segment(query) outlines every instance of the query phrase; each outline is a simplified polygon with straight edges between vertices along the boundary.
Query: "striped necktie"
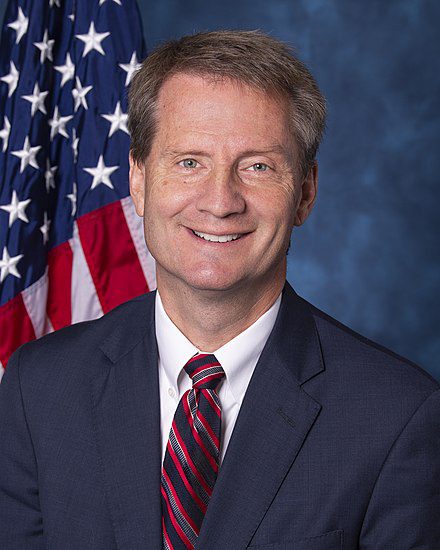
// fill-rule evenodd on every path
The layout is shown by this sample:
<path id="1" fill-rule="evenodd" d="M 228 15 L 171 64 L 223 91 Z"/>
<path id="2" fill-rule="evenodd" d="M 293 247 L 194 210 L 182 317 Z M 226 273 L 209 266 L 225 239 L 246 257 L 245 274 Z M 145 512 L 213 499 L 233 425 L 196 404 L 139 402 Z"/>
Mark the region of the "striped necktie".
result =
<path id="1" fill-rule="evenodd" d="M 185 392 L 178 405 L 173 419 L 163 463 L 161 481 L 163 546 L 165 550 L 185 550 L 194 548 L 218 474 L 221 430 L 221 408 L 216 389 L 225 373 L 213 354 L 197 354 L 183 367 L 192 380 L 192 389 Z"/>

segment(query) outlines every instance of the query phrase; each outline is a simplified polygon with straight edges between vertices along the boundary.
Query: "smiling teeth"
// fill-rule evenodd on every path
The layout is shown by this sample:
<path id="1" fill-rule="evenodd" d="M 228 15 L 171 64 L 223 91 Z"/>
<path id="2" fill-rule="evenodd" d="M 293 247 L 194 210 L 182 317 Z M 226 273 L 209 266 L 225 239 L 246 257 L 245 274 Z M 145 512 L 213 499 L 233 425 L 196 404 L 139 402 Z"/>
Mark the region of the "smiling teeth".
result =
<path id="1" fill-rule="evenodd" d="M 203 239 L 212 242 L 222 242 L 220 243 L 229 242 L 235 240 L 236 240 L 242 235 L 238 234 L 222 235 L 221 236 L 202 233 L 197 231 L 193 230 L 194 234 Z"/>

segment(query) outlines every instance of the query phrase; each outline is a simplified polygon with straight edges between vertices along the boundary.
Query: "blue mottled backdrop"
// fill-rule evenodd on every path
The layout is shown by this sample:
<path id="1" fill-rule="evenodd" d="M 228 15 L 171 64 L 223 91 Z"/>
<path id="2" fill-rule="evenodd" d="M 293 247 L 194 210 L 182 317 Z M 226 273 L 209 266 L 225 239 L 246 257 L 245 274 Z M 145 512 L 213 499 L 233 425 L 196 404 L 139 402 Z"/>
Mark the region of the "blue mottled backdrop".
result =
<path id="1" fill-rule="evenodd" d="M 349 0 L 221 0 L 217 4 L 199 0 L 139 0 L 149 50 L 163 40 L 198 31 L 224 28 L 261 29 L 291 44 L 311 69 L 328 100 L 329 110 L 328 131 L 319 155 L 320 174 L 318 203 L 305 226 L 295 231 L 289 261 L 288 277 L 298 292 L 317 306 L 361 333 L 422 365 L 440 380 L 440 322 L 439 263 L 440 144 L 439 127 L 440 99 L 440 3 L 436 0 L 399 0 L 356 2 Z M 0 0 L 1 19 L 6 1 Z"/>

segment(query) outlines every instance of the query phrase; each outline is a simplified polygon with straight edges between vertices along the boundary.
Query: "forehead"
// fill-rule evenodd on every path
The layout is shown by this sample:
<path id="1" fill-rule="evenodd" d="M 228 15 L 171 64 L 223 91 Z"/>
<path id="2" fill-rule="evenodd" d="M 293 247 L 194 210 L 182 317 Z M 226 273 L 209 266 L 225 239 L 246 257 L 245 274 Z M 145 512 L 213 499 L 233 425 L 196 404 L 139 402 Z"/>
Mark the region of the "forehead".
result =
<path id="1" fill-rule="evenodd" d="M 215 79 L 211 77 L 186 74 L 176 74 L 165 81 L 159 93 L 157 106 L 158 126 L 157 130 L 160 137 L 171 141 L 180 139 L 184 136 L 190 140 L 212 140 L 214 144 L 227 141 L 236 145 L 242 142 L 243 146 L 267 145 L 270 141 L 287 148 L 292 147 L 289 129 L 287 100 L 281 98 L 250 86 L 244 83 L 229 79 Z"/>

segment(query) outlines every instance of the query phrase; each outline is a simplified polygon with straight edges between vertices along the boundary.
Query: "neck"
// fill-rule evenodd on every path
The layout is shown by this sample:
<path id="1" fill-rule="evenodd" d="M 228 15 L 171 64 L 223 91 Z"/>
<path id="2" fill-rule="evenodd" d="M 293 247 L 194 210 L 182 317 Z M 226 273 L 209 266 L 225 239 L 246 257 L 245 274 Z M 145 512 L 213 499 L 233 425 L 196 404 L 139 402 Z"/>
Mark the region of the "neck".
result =
<path id="1" fill-rule="evenodd" d="M 281 292 L 285 282 L 285 266 L 283 272 L 276 276 L 272 275 L 267 284 L 262 284 L 260 289 L 242 287 L 244 288 L 217 291 L 193 289 L 176 281 L 171 284 L 167 284 L 166 277 L 157 273 L 157 286 L 165 311 L 172 321 L 179 329 L 197 348 L 206 352 L 214 352 L 250 326 L 272 306 Z"/>

